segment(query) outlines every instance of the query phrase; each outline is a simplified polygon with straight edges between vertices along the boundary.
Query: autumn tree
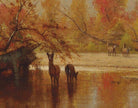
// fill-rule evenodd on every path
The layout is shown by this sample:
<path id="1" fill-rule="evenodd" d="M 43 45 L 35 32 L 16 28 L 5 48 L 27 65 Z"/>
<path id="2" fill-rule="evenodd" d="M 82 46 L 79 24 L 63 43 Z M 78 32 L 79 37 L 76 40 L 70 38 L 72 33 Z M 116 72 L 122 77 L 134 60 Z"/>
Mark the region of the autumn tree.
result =
<path id="1" fill-rule="evenodd" d="M 130 31 L 132 31 L 136 38 L 136 33 L 134 28 L 133 28 L 131 24 L 135 21 L 136 15 L 135 17 L 136 13 L 132 15 L 132 12 L 127 12 L 126 10 L 128 1 L 126 0 L 120 0 L 122 1 L 118 0 L 94 0 L 93 3 L 94 6 L 98 13 L 97 19 L 101 19 L 99 21 L 102 25 L 103 26 L 99 26 L 103 28 L 96 34 L 100 34 L 101 39 L 102 37 L 109 41 L 113 43 L 119 44 L 119 43 L 122 38 L 126 33 L 126 32 Z M 127 33 L 130 35 L 133 35 L 129 33 Z M 100 25 L 98 24 L 97 24 L 98 26 Z"/>
<path id="2" fill-rule="evenodd" d="M 8 51 L 14 50 L 20 47 L 20 46 L 24 46 L 28 44 L 27 43 L 32 41 L 34 42 L 36 41 L 32 38 L 29 38 L 28 36 L 29 32 L 27 28 L 30 26 L 32 26 L 32 21 L 36 18 L 36 14 L 34 9 L 35 7 L 35 3 L 34 6 L 30 0 L 17 0 L 9 2 L 7 1 L 1 0 L 0 8 L 0 19 L 1 33 L 1 37 L 0 42 L 1 40 L 1 46 L 0 44 L 1 49 L 0 50 L 6 52 L 10 52 Z"/>
<path id="3" fill-rule="evenodd" d="M 138 1 L 135 1 L 135 5 L 133 10 L 129 12 L 126 13 L 128 14 L 126 14 L 124 19 L 126 24 L 128 33 L 132 35 L 130 36 L 135 40 L 137 41 L 138 39 L 138 35 L 137 30 L 138 32 L 137 28 L 138 30 L 137 26 L 138 20 L 138 11 L 137 13 L 138 7 Z"/>
<path id="4" fill-rule="evenodd" d="M 88 19 L 87 12 L 88 11 L 87 8 L 86 1 L 84 0 L 77 0 L 79 1 L 73 0 L 71 5 L 70 12 L 68 12 L 62 9 L 63 10 L 58 10 L 62 15 L 69 19 L 72 24 L 72 30 L 77 33 L 80 33 L 81 34 L 81 38 L 77 38 L 84 42 L 87 42 L 82 40 L 84 39 L 80 39 L 82 38 L 87 39 L 83 37 L 85 37 L 85 36 L 92 39 L 97 42 L 97 41 L 105 44 L 106 43 L 106 39 L 105 41 L 102 37 L 102 39 L 98 37 L 94 34 L 93 34 L 89 31 L 87 29 L 87 23 L 90 23 L 86 21 L 88 20 L 87 17 Z M 73 37 L 74 39 L 76 35 L 78 36 L 80 35 L 75 34 L 75 36 Z M 78 15 L 75 15 L 76 14 Z"/>
<path id="5" fill-rule="evenodd" d="M 57 0 L 55 0 L 55 4 L 53 4 L 53 0 L 45 1 L 44 2 L 42 0 L 41 2 L 36 0 L 13 0 L 13 1 L 9 3 L 8 1 L 2 0 L 1 0 L 1 4 L 0 9 L 1 7 L 0 14 L 1 18 L 0 19 L 1 31 L 0 35 L 1 35 L 0 39 L 1 43 L 0 47 L 1 47 L 0 51 L 8 52 L 12 50 L 14 50 L 20 47 L 21 46 L 25 46 L 29 43 L 37 44 L 41 44 L 41 49 L 47 49 L 54 50 L 58 52 L 66 52 L 63 54 L 69 54 L 70 50 L 69 47 L 64 40 L 64 36 L 63 36 L 62 32 L 64 29 L 64 27 L 60 26 L 58 23 L 58 16 L 56 10 L 56 8 L 60 8 L 59 7 L 60 2 Z M 40 6 L 41 6 L 41 4 L 43 8 L 41 9 L 37 7 Z M 43 13 L 43 15 L 41 14 L 39 13 Z M 5 14 L 2 13 L 5 12 Z M 42 1 L 42 4 L 39 3 L 41 3 Z"/>
<path id="6" fill-rule="evenodd" d="M 100 21 L 103 26 L 101 30 L 99 32 L 101 35 L 104 34 L 104 38 L 111 41 L 119 38 L 124 34 L 124 29 L 123 25 L 120 21 L 120 17 L 121 19 L 122 17 L 124 14 L 124 13 L 126 6 L 127 3 L 126 0 L 121 1 L 117 0 L 94 0 L 93 2 L 93 6 L 94 4 L 96 11 L 97 9 L 98 13 L 97 19 L 98 17 L 100 18 L 99 23 Z"/>
<path id="7" fill-rule="evenodd" d="M 75 21 L 81 29 L 82 31 L 87 32 L 87 15 L 88 17 L 87 13 L 88 15 L 87 10 L 86 0 L 72 0 L 72 3 L 70 7 L 70 14 L 71 16 Z M 73 32 L 72 33 L 72 38 L 73 36 L 75 40 L 76 38 L 76 43 L 77 41 L 81 44 L 82 43 L 85 43 L 84 40 L 85 39 L 87 38 L 84 34 L 80 32 L 76 26 L 72 23 L 72 27 L 71 27 Z"/>
<path id="8" fill-rule="evenodd" d="M 40 14 L 39 14 L 41 10 L 37 9 L 38 3 L 40 1 L 34 0 L 14 0 L 10 2 L 6 0 L 1 0 L 0 7 L 0 46 L 1 58 L 5 57 L 6 58 L 6 62 L 5 64 L 5 59 L 1 59 L 0 63 L 2 66 L 1 66 L 1 70 L 5 70 L 5 67 L 2 67 L 5 66 L 9 69 L 12 69 L 15 77 L 16 83 L 18 83 L 19 79 L 20 79 L 19 74 L 21 68 L 25 68 L 29 69 L 29 67 L 30 63 L 36 59 L 35 55 L 32 50 L 33 50 L 39 46 L 40 46 L 42 50 L 46 49 L 47 52 L 49 48 L 53 53 L 53 51 L 60 52 L 60 56 L 64 54 L 69 56 L 70 58 L 70 46 L 64 41 L 63 34 L 60 34 L 63 29 L 64 31 L 64 28 L 60 27 L 56 20 L 57 18 L 55 11 L 58 6 L 58 3 L 55 5 L 51 2 L 46 1 L 46 6 L 48 6 L 48 10 L 44 11 L 46 12 L 46 20 L 44 20 Z M 63 55 L 61 57 L 64 59 Z M 62 52 L 64 51 L 65 53 Z"/>

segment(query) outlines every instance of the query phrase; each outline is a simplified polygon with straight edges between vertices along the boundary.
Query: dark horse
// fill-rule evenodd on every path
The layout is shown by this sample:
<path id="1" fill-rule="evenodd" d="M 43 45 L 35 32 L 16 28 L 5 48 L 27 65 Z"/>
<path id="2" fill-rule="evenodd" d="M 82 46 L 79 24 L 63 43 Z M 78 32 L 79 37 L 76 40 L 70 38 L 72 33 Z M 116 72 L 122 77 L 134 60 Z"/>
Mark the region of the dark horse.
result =
<path id="1" fill-rule="evenodd" d="M 77 81 L 77 78 L 78 72 L 75 72 L 75 70 L 74 65 L 70 64 L 68 64 L 65 66 L 65 70 L 67 77 L 67 81 L 68 81 L 70 77 L 70 81 L 73 80 L 74 77 Z"/>
<path id="2" fill-rule="evenodd" d="M 52 54 L 47 53 L 47 54 L 49 61 L 49 74 L 51 78 L 51 85 L 52 83 L 52 78 L 54 78 L 54 85 L 56 80 L 58 85 L 59 82 L 60 72 L 60 67 L 58 65 L 54 65 L 53 63 L 54 53 L 52 51 Z"/>

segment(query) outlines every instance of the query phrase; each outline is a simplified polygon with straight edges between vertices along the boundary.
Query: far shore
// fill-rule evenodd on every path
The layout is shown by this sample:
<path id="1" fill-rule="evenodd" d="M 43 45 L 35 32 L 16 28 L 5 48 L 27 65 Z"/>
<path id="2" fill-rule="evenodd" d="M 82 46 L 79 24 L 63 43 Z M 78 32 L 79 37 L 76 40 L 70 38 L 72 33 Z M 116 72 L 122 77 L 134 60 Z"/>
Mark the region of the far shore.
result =
<path id="1" fill-rule="evenodd" d="M 75 65 L 76 66 L 81 66 L 98 67 L 107 67 L 124 68 L 138 68 L 138 54 L 130 54 L 130 56 L 126 57 L 122 56 L 122 54 L 117 54 L 117 56 L 108 56 L 107 53 L 79 53 L 79 56 L 78 56 L 74 54 L 72 54 L 72 59 L 68 59 L 70 58 L 65 57 L 66 61 L 62 61 L 58 56 L 56 53 L 54 59 L 54 64 L 63 65 L 69 64 L 70 63 Z M 42 65 L 48 65 L 48 61 L 47 56 L 45 53 L 38 53 L 37 56 L 39 58 L 37 62 L 36 60 L 36 65 L 38 61 Z"/>
<path id="2" fill-rule="evenodd" d="M 123 78 L 127 78 L 138 79 L 138 54 L 130 54 L 130 56 L 126 57 L 122 56 L 122 54 L 117 54 L 117 56 L 108 56 L 107 53 L 79 53 L 79 56 L 72 54 L 72 59 L 70 59 L 66 58 L 66 61 L 63 62 L 58 56 L 58 54 L 55 55 L 54 60 L 54 64 L 56 64 L 60 65 L 60 66 L 62 73 L 64 73 L 65 67 L 65 65 L 70 63 L 74 65 L 76 70 L 77 71 L 82 72 L 99 73 L 108 73 L 113 72 L 120 73 L 124 73 Z M 48 62 L 47 55 L 44 53 L 38 53 L 37 56 L 40 59 L 36 60 L 35 65 L 34 64 L 30 65 L 30 70 L 40 69 L 46 71 L 48 71 Z"/>

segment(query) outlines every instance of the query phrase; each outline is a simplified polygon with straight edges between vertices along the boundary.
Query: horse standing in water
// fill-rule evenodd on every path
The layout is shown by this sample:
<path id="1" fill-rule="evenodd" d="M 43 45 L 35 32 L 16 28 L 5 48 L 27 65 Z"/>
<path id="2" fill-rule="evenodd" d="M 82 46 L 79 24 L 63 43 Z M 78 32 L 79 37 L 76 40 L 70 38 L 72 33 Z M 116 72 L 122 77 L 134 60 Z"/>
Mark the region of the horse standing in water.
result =
<path id="1" fill-rule="evenodd" d="M 56 80 L 58 85 L 59 83 L 60 71 L 60 67 L 58 65 L 54 65 L 53 63 L 54 53 L 52 51 L 52 54 L 47 53 L 47 54 L 49 61 L 49 74 L 51 78 L 51 83 L 52 85 L 52 80 L 54 77 L 54 85 Z"/>
<path id="2" fill-rule="evenodd" d="M 65 67 L 65 71 L 67 76 L 67 80 L 68 82 L 70 77 L 70 81 L 73 80 L 74 77 L 77 81 L 77 78 L 78 72 L 75 72 L 75 70 L 74 65 L 70 64 L 67 64 Z"/>
<path id="3" fill-rule="evenodd" d="M 115 55 L 116 57 L 116 45 L 110 46 L 109 46 L 108 42 L 107 44 L 108 56 Z"/>
<path id="4" fill-rule="evenodd" d="M 126 44 L 124 44 L 122 50 L 122 55 L 125 56 L 129 56 L 129 54 L 130 48 L 126 47 Z"/>

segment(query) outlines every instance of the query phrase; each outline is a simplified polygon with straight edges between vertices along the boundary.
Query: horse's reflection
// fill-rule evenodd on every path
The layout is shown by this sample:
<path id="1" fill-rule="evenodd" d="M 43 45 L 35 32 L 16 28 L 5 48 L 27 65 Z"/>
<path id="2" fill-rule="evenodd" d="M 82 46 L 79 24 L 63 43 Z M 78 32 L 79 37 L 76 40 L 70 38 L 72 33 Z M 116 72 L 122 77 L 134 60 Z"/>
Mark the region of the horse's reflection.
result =
<path id="1" fill-rule="evenodd" d="M 76 93 L 77 87 L 77 82 L 68 82 L 67 84 L 68 94 L 69 98 L 71 98 L 75 95 L 73 94 Z"/>
<path id="2" fill-rule="evenodd" d="M 59 101 L 60 103 L 59 92 L 59 86 L 57 85 L 51 85 L 51 89 L 52 101 L 52 107 L 55 108 L 57 107 L 55 106 L 58 106 Z"/>

